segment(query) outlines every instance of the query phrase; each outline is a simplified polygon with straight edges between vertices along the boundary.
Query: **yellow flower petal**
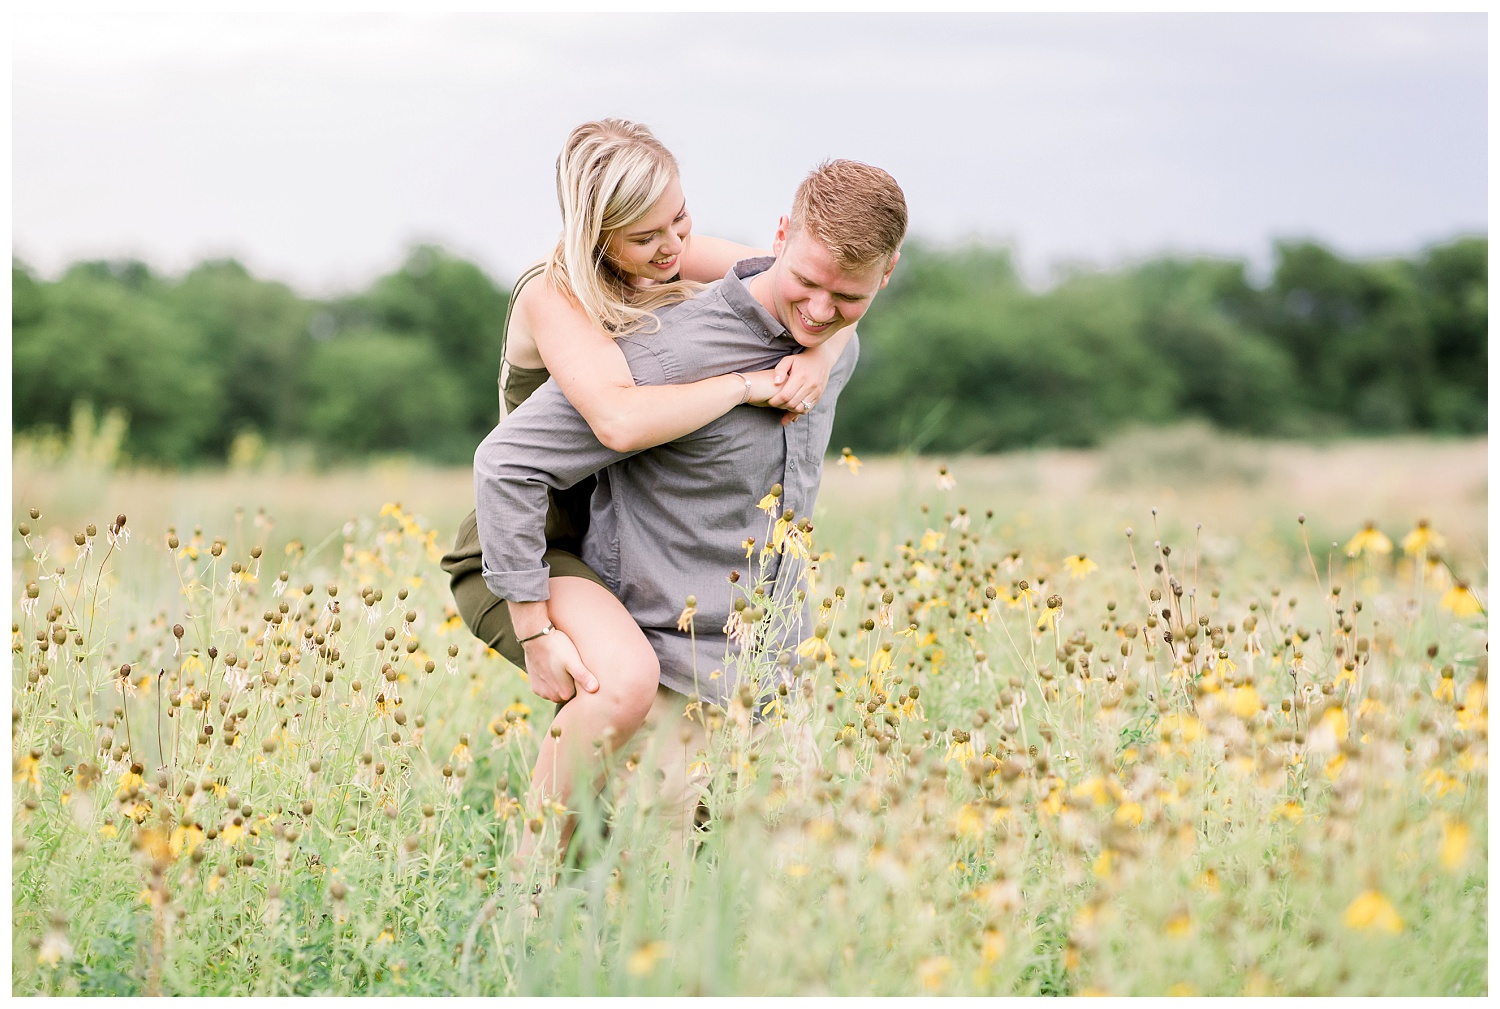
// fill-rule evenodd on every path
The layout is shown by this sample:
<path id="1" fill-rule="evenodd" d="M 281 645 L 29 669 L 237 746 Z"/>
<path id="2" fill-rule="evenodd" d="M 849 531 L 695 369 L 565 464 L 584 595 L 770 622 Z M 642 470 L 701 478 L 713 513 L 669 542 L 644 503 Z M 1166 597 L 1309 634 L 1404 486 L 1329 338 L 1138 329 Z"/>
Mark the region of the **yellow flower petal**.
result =
<path id="1" fill-rule="evenodd" d="M 1395 934 L 1402 932 L 1406 926 L 1390 900 L 1378 891 L 1368 890 L 1358 896 L 1345 910 L 1343 920 L 1348 927 L 1360 930 L 1372 930 Z"/>
<path id="2" fill-rule="evenodd" d="M 1468 824 L 1461 821 L 1444 820 L 1443 829 L 1444 836 L 1440 851 L 1440 863 L 1447 871 L 1457 871 L 1467 859 L 1472 832 Z"/>
<path id="3" fill-rule="evenodd" d="M 1064 558 L 1063 562 L 1073 579 L 1082 579 L 1092 572 L 1098 569 L 1098 565 L 1084 555 L 1080 554 Z"/>
<path id="4" fill-rule="evenodd" d="M 1346 554 L 1351 557 L 1356 557 L 1361 553 L 1367 551 L 1371 553 L 1390 554 L 1393 548 L 1391 540 L 1369 523 L 1349 541 L 1346 547 Z"/>
<path id="5" fill-rule="evenodd" d="M 1483 608 L 1469 586 L 1463 583 L 1458 583 L 1441 597 L 1440 605 L 1451 612 L 1456 616 L 1462 618 L 1476 615 L 1483 612 Z"/>

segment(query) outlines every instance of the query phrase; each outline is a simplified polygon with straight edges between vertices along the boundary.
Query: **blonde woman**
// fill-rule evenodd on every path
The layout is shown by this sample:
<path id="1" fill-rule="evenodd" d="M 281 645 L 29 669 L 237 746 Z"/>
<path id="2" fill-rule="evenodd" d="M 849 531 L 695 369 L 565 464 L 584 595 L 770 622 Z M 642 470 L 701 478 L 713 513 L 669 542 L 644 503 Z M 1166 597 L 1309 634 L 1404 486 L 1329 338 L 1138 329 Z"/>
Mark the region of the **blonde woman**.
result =
<path id="1" fill-rule="evenodd" d="M 840 332 L 819 347 L 785 358 L 774 371 L 725 375 L 688 384 L 637 387 L 613 336 L 656 326 L 655 310 L 693 296 L 699 284 L 721 278 L 737 260 L 765 252 L 693 233 L 675 159 L 644 125 L 610 119 L 583 124 L 571 132 L 557 162 L 557 185 L 564 230 L 551 255 L 524 273 L 514 289 L 504 328 L 501 396 L 506 413 L 514 410 L 551 376 L 605 447 L 629 452 L 673 441 L 745 403 L 788 410 L 787 421 L 811 409 L 826 388 L 829 373 L 853 334 Z M 554 495 L 547 519 L 546 563 L 551 567 L 545 619 L 564 634 L 517 635 L 507 607 L 485 586 L 473 515 L 462 525 L 455 550 L 444 558 L 459 611 L 474 634 L 527 671 L 535 694 L 562 704 L 553 722 L 559 733 L 544 736 L 533 776 L 531 801 L 552 798 L 566 802 L 575 776 L 592 770 L 578 763 L 590 759 L 581 744 L 606 737 L 620 747 L 639 729 L 655 698 L 659 672 L 656 656 L 629 614 L 579 556 L 593 479 Z M 523 854 L 534 848 L 536 835 L 525 833 Z M 802 320 L 814 333 L 819 320 Z"/>

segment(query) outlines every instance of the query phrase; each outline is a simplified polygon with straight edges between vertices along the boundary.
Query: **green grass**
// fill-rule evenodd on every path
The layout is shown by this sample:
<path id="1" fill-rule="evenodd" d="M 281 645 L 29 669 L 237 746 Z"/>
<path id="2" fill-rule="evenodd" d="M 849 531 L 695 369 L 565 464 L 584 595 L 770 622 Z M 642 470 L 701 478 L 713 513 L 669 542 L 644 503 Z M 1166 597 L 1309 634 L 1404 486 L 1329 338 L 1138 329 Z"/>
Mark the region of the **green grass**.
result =
<path id="1" fill-rule="evenodd" d="M 800 766 L 778 732 L 749 733 L 743 709 L 723 713 L 709 753 L 712 818 L 692 857 L 673 859 L 642 770 L 583 808 L 582 855 L 559 875 L 512 859 L 529 817 L 555 830 L 556 812 L 517 808 L 549 706 L 456 623 L 436 557 L 468 507 L 467 473 L 394 467 L 336 474 L 215 472 L 182 475 L 15 465 L 13 560 L 13 994 L 1166 994 L 1483 994 L 1487 992 L 1487 619 L 1453 612 L 1455 575 L 1487 600 L 1484 443 L 1359 443 L 1318 448 L 1225 445 L 1184 438 L 1162 451 L 1129 438 L 1106 450 L 947 461 L 958 485 L 940 491 L 935 460 L 877 460 L 856 476 L 830 465 L 813 538 L 825 556 L 810 595 L 828 605 L 829 662 L 806 657 L 783 713 L 818 742 L 819 767 Z M 1404 556 L 1399 541 L 1423 517 L 1448 539 L 1440 566 Z M 1349 559 L 1341 546 L 1371 519 L 1397 544 L 1390 555 Z M 107 530 L 123 511 L 131 539 L 112 549 Z M 1063 600 L 1054 628 L 1036 630 L 1052 594 Z M 1078 580 L 1064 560 L 1078 554 L 1100 567 Z M 1203 452 L 1238 458 L 1194 467 Z"/>

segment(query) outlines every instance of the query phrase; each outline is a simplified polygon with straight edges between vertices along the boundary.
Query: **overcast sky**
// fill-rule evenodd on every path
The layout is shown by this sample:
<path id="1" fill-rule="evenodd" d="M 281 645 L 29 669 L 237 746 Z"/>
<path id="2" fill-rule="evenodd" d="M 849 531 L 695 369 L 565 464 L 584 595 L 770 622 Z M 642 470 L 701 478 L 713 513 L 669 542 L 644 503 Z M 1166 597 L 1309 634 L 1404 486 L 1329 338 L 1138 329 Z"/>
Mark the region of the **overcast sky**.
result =
<path id="1" fill-rule="evenodd" d="M 76 258 L 133 255 L 175 272 L 206 256 L 237 255 L 256 273 L 288 281 L 309 294 L 353 289 L 398 263 L 409 243 L 433 240 L 477 261 L 505 283 L 556 239 L 553 160 L 568 129 L 586 119 L 612 114 L 647 122 L 677 155 L 698 231 L 766 245 L 800 177 L 823 157 L 848 156 L 886 167 L 905 188 L 916 236 L 945 244 L 974 237 L 1011 243 L 1033 282 L 1067 260 L 1109 264 L 1166 251 L 1225 254 L 1267 263 L 1273 237 L 1315 237 L 1350 255 L 1400 254 L 1457 234 L 1487 232 L 1487 20 L 1485 15 L 349 15 L 16 15 L 13 20 L 13 252 L 48 275 Z"/>

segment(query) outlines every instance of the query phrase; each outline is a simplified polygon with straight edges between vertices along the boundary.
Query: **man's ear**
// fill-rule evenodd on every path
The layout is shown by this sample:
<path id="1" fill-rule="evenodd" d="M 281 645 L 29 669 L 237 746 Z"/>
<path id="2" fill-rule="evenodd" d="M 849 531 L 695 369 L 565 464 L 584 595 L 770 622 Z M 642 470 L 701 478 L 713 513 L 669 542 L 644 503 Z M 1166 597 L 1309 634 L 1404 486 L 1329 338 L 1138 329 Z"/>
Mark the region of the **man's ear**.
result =
<path id="1" fill-rule="evenodd" d="M 898 249 L 893 255 L 880 283 L 880 289 L 884 289 L 888 282 L 896 264 L 899 260 L 900 254 Z"/>
<path id="2" fill-rule="evenodd" d="M 779 220 L 772 248 L 773 256 L 780 257 L 789 235 L 790 223 L 788 216 L 782 216 Z"/>

